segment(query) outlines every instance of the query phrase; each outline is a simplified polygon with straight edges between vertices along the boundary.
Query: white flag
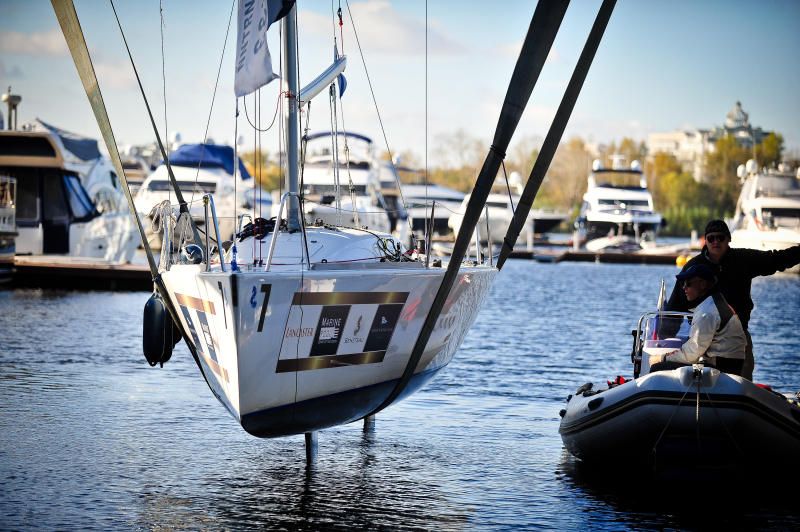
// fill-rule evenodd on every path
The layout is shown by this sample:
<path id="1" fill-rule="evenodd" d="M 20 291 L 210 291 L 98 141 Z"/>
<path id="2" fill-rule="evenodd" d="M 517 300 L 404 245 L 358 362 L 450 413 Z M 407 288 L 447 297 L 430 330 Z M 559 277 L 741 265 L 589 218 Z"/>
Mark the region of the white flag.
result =
<path id="1" fill-rule="evenodd" d="M 270 55 L 267 44 L 267 31 L 270 25 L 287 14 L 293 5 L 295 1 L 277 0 L 238 0 L 237 35 L 237 49 L 235 65 L 235 80 L 234 89 L 237 97 L 246 95 L 269 83 L 279 77 L 273 72 Z"/>

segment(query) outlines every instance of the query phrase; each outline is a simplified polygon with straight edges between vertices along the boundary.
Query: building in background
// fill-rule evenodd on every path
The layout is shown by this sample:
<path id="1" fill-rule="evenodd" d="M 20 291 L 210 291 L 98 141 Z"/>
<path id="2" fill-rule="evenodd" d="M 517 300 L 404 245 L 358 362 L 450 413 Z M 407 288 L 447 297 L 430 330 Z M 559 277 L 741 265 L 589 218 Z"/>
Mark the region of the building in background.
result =
<path id="1" fill-rule="evenodd" d="M 760 144 L 771 132 L 752 125 L 749 120 L 749 114 L 743 110 L 741 102 L 737 101 L 734 107 L 727 113 L 725 122 L 723 126 L 716 126 L 710 129 L 690 129 L 659 133 L 653 133 L 648 136 L 648 153 L 650 157 L 659 152 L 663 152 L 674 155 L 685 171 L 691 173 L 697 181 L 702 181 L 706 178 L 704 165 L 706 154 L 714 152 L 716 141 L 728 135 L 733 136 L 740 145 L 751 149 L 754 144 Z"/>

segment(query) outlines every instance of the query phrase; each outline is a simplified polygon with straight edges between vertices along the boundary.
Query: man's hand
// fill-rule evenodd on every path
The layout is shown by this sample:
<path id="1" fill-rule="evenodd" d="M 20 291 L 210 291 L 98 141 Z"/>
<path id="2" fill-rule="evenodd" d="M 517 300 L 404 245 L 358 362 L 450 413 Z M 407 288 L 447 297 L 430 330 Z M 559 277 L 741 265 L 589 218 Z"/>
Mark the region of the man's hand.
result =
<path id="1" fill-rule="evenodd" d="M 679 350 L 674 350 L 665 354 L 659 355 L 649 355 L 649 365 L 652 366 L 656 364 L 661 363 L 666 361 L 668 356 L 674 354 Z"/>

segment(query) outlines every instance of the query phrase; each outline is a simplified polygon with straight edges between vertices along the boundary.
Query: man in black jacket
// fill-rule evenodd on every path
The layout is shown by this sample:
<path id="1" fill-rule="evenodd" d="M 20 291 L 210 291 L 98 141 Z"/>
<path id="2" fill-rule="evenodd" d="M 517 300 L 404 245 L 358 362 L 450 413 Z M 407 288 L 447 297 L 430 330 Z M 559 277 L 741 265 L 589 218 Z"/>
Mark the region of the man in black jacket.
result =
<path id="1" fill-rule="evenodd" d="M 783 250 L 764 251 L 740 248 L 730 248 L 730 231 L 724 220 L 712 220 L 705 228 L 706 245 L 700 254 L 688 261 L 681 272 L 696 264 L 705 264 L 711 267 L 718 279 L 718 289 L 738 315 L 744 329 L 747 341 L 746 357 L 742 374 L 745 378 L 752 380 L 754 361 L 751 338 L 748 329 L 750 314 L 754 306 L 750 294 L 751 282 L 754 277 L 770 275 L 800 263 L 800 244 Z M 666 306 L 666 310 L 681 311 L 689 311 L 689 305 L 680 283 L 676 283 Z"/>

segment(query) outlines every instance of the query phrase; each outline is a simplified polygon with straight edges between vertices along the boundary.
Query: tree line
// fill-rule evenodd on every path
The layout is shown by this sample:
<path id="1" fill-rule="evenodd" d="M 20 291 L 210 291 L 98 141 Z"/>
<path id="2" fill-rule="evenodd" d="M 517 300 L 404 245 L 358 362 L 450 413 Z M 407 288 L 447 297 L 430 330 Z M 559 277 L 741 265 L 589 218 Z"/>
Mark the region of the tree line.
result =
<path id="1" fill-rule="evenodd" d="M 637 159 L 642 165 L 657 209 L 668 222 L 662 234 L 686 236 L 693 230 L 701 231 L 708 220 L 715 218 L 727 218 L 733 215 L 741 185 L 735 169 L 755 155 L 760 167 L 773 167 L 782 160 L 784 147 L 782 135 L 772 133 L 754 148 L 741 146 L 732 135 L 718 139 L 703 161 L 704 177 L 699 181 L 672 155 L 662 152 L 649 154 L 644 142 L 625 137 L 607 145 L 590 145 L 580 137 L 573 137 L 560 144 L 534 203 L 534 208 L 546 208 L 570 213 L 568 231 L 578 213 L 593 160 L 598 157 L 605 166 L 610 166 L 612 155 L 622 155 L 628 163 Z M 465 192 L 471 190 L 488 149 L 487 143 L 463 130 L 435 137 L 427 174 L 428 181 Z M 495 184 L 504 187 L 506 178 L 514 171 L 526 179 L 538 155 L 542 140 L 537 137 L 524 137 L 511 146 Z M 266 190 L 281 189 L 283 176 L 279 161 L 263 152 L 245 152 L 242 157 L 258 184 Z M 395 157 L 404 168 L 422 169 L 423 164 L 415 153 L 404 151 Z M 418 182 L 424 174 L 420 172 L 400 172 L 402 182 Z"/>

